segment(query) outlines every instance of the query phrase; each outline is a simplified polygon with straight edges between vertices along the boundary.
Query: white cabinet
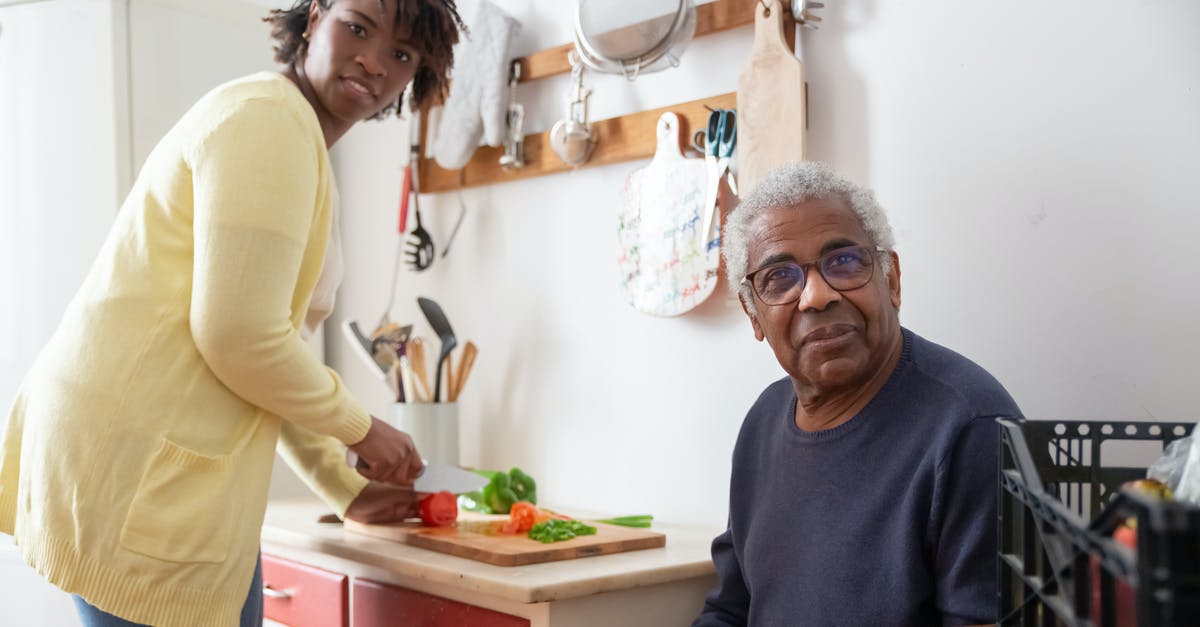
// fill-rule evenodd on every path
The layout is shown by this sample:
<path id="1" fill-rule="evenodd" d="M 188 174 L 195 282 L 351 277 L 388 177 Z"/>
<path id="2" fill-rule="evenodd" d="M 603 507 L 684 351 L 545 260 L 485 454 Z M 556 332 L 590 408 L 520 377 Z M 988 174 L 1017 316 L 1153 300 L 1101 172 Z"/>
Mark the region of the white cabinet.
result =
<path id="1" fill-rule="evenodd" d="M 138 168 L 158 140 L 198 97 L 221 82 L 272 66 L 268 26 L 260 21 L 272 3 L 251 4 L 234 0 L 187 2 L 180 0 L 53 0 L 14 2 L 0 0 L 0 290 L 4 304 L 0 309 L 0 405 L 7 406 L 20 379 L 57 324 L 59 317 L 85 275 Z"/>
<path id="2" fill-rule="evenodd" d="M 79 621 L 70 597 L 63 591 L 45 582 L 37 572 L 27 566 L 21 559 L 9 536 L 0 535 L 0 606 L 3 610 L 3 624 L 17 626 L 60 627 L 78 627 Z"/>
<path id="3" fill-rule="evenodd" d="M 224 81 L 272 66 L 268 26 L 260 21 L 270 7 L 287 3 L 261 0 L 258 5 L 232 0 L 41 0 L 0 0 L 0 427 L 21 378 L 58 323 L 62 313 L 87 272 L 140 165 L 158 140 L 200 95 Z M 14 624 L 45 625 L 78 624 L 66 595 L 48 585 L 20 561 L 9 537 L 0 535 L 0 608 L 19 608 Z"/>
<path id="4" fill-rule="evenodd" d="M 200 95 L 224 81 L 272 66 L 268 26 L 260 21 L 270 7 L 285 4 L 260 0 L 259 4 L 228 0 L 189 2 L 181 0 L 0 0 L 0 290 L 4 304 L 0 311 L 0 403 L 6 406 L 23 374 L 49 336 L 94 257 L 139 166 L 161 136 Z"/>
<path id="5" fill-rule="evenodd" d="M 16 3 L 0 1 L 0 292 L 3 302 L 0 313 L 0 404 L 6 408 L 19 380 L 57 324 L 59 317 L 85 275 L 136 172 L 157 141 L 200 95 L 227 80 L 272 66 L 268 27 L 260 21 L 269 7 L 230 0 L 188 3 L 181 0 L 48 0 Z"/>
<path id="6" fill-rule="evenodd" d="M 61 0 L 0 7 L 0 291 L 4 304 L 0 309 L 0 403 L 6 408 L 21 377 L 54 328 L 99 247 L 125 188 L 130 163 L 122 136 L 129 135 L 125 112 L 123 10 L 108 0 Z"/>

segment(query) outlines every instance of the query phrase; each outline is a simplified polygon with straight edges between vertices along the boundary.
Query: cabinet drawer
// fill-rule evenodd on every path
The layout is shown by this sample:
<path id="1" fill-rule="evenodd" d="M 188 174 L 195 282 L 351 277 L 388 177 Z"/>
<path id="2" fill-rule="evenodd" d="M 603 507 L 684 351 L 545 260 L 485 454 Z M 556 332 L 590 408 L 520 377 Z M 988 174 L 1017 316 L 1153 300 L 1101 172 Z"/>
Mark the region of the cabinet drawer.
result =
<path id="1" fill-rule="evenodd" d="M 361 579 L 354 579 L 353 618 L 355 627 L 392 627 L 398 625 L 409 627 L 461 627 L 467 625 L 474 627 L 529 627 L 530 620 L 423 593 Z"/>
<path id="2" fill-rule="evenodd" d="M 265 618 L 294 627 L 348 627 L 348 580 L 347 576 L 267 555 L 262 555 Z"/>

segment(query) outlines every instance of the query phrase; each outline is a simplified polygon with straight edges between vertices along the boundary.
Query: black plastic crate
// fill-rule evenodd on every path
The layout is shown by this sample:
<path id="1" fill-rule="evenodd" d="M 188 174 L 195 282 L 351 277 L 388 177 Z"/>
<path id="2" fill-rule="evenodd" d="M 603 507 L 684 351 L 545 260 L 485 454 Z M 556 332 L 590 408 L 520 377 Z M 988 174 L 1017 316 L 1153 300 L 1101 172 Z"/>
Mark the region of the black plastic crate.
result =
<path id="1" fill-rule="evenodd" d="M 1128 625 L 1175 627 L 1200 627 L 1200 508 L 1161 502 L 1120 488 L 1121 484 L 1142 477 L 1161 451 L 1137 466 L 1105 464 L 1102 443 L 1121 440 L 1158 442 L 1163 446 L 1190 433 L 1191 423 L 1087 421 L 1017 421 L 1001 419 L 999 538 L 999 613 L 1002 625 L 1025 625 L 1083 627 L 1121 627 Z M 1110 535 L 1129 515 L 1137 518 L 1137 551 L 1114 542 Z"/>

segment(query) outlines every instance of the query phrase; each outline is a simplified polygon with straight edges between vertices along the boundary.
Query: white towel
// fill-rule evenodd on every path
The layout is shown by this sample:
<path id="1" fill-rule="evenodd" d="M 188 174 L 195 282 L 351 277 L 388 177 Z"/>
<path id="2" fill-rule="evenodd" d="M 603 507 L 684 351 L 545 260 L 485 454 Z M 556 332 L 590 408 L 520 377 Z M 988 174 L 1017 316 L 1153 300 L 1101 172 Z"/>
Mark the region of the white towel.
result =
<path id="1" fill-rule="evenodd" d="M 469 27 L 470 35 L 457 45 L 454 52 L 455 64 L 449 96 L 444 106 L 434 145 L 434 158 L 441 167 L 452 170 L 464 167 L 482 139 L 488 146 L 501 146 L 506 133 L 506 115 L 508 103 L 508 81 L 510 62 L 510 44 L 521 24 L 488 0 L 480 0 L 475 18 Z"/>

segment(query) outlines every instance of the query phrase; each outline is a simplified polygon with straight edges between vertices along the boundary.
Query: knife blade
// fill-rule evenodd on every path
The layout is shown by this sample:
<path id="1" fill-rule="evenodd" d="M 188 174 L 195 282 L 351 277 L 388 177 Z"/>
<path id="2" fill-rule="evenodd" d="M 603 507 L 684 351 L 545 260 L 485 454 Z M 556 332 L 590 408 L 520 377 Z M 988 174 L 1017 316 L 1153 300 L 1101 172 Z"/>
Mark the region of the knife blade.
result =
<path id="1" fill-rule="evenodd" d="M 414 491 L 419 492 L 426 492 L 431 493 L 443 491 L 448 491 L 455 494 L 460 494 L 481 489 L 490 481 L 481 475 L 448 464 L 438 463 L 427 463 L 421 476 L 414 481 Z"/>
<path id="2" fill-rule="evenodd" d="M 448 464 L 422 460 L 425 465 L 420 476 L 414 480 L 413 488 L 415 492 L 432 493 L 447 491 L 456 495 L 481 489 L 489 482 L 488 478 L 473 472 Z M 365 463 L 351 450 L 347 449 L 346 458 L 347 465 L 351 467 L 358 467 Z"/>

